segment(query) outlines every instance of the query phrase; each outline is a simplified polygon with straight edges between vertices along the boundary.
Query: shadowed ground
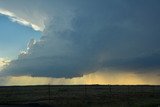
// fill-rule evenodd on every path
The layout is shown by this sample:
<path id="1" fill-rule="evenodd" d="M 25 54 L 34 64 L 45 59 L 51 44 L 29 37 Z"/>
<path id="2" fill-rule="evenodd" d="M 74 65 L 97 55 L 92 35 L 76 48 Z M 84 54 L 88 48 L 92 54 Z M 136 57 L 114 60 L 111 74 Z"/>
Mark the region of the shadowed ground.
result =
<path id="1" fill-rule="evenodd" d="M 61 106 L 70 107 L 74 106 L 79 107 L 85 106 L 100 107 L 160 107 L 160 86 L 136 86 L 116 85 L 85 85 L 56 85 L 52 86 L 20 86 L 0 87 L 0 102 L 1 106 L 0 107 L 16 107 L 20 105 L 6 106 L 4 105 L 21 104 L 26 104 L 28 105 L 23 105 L 19 107 L 35 107 L 44 106 L 63 107 Z"/>

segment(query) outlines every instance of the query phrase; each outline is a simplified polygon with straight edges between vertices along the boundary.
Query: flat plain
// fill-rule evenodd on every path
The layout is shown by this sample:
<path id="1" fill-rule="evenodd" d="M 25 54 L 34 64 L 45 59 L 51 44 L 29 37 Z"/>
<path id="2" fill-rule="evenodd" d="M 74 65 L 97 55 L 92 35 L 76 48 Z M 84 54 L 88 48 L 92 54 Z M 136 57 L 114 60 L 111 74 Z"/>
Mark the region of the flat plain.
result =
<path id="1" fill-rule="evenodd" d="M 0 105 L 21 105 L 28 104 L 37 106 L 38 105 L 42 106 L 65 107 L 95 107 L 160 107 L 160 86 L 144 85 L 44 85 L 40 86 L 1 86 L 0 89 Z"/>

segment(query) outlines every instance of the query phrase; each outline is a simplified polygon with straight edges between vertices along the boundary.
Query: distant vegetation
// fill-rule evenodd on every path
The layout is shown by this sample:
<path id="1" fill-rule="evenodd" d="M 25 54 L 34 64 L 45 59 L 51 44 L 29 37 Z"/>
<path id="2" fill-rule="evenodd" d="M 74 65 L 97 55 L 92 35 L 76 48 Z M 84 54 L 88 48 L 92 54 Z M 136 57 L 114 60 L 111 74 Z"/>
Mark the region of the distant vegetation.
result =
<path id="1" fill-rule="evenodd" d="M 160 86 L 135 86 L 107 85 L 57 85 L 51 86 L 47 85 L 49 86 L 20 86 L 0 87 L 0 104 L 31 104 L 36 103 L 42 105 L 48 105 L 58 107 L 64 106 L 73 107 L 73 106 L 80 107 L 84 106 L 101 107 L 160 107 Z"/>

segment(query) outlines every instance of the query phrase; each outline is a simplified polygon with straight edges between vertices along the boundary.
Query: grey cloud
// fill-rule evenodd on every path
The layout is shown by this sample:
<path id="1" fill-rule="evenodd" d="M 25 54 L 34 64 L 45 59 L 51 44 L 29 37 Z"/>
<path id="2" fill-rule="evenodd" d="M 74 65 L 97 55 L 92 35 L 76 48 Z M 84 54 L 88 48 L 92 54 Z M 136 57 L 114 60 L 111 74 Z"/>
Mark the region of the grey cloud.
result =
<path id="1" fill-rule="evenodd" d="M 126 70 L 134 70 L 138 72 L 140 71 L 147 72 L 152 72 L 160 69 L 160 52 L 156 52 L 158 53 L 153 53 L 150 55 L 138 57 L 129 59 L 120 59 L 109 61 L 108 60 L 105 64 L 104 62 L 104 66 L 106 66 L 111 69 Z"/>
<path id="2" fill-rule="evenodd" d="M 115 1 L 117 0 L 109 1 L 104 0 L 98 1 L 93 1 L 89 0 L 81 1 L 72 1 L 64 2 L 48 0 L 44 4 L 44 10 L 50 19 L 46 24 L 46 26 L 40 41 L 38 41 L 33 45 L 31 45 L 27 53 L 18 59 L 13 61 L 4 69 L 2 71 L 1 75 L 27 75 L 36 76 L 59 77 L 64 77 L 69 78 L 77 76 L 81 76 L 87 73 L 107 68 L 110 69 L 123 69 L 142 71 L 153 72 L 149 68 L 155 69 L 159 69 L 160 61 L 159 55 L 160 37 L 160 17 L 159 12 L 160 8 L 158 4 L 160 3 L 158 0 L 153 1 L 145 0 L 140 1 L 136 0 L 131 2 L 125 0 Z M 48 3 L 48 7 L 46 6 Z"/>

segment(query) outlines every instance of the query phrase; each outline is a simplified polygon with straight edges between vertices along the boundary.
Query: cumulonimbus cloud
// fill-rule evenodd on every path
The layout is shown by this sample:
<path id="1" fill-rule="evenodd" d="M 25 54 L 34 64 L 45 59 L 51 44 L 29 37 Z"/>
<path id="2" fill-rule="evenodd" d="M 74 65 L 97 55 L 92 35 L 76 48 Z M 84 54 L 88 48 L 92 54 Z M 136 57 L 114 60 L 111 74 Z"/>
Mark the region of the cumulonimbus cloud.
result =
<path id="1" fill-rule="evenodd" d="M 131 1 L 121 0 L 121 2 L 116 1 L 105 1 L 107 0 L 95 1 L 90 0 L 82 1 L 72 1 L 65 2 L 49 0 L 45 1 L 41 0 L 37 1 L 40 5 L 39 9 L 31 4 L 31 7 L 26 9 L 32 9 L 36 8 L 37 13 L 41 14 L 40 10 L 43 10 L 46 14 L 49 20 L 47 22 L 41 38 L 36 42 L 32 39 L 29 43 L 29 47 L 27 51 L 20 54 L 18 59 L 11 61 L 1 72 L 1 76 L 17 76 L 26 75 L 42 77 L 64 77 L 69 78 L 83 75 L 92 72 L 99 70 L 105 69 L 109 69 L 125 71 L 150 72 L 158 71 L 160 68 L 160 58 L 158 57 L 160 54 L 159 48 L 160 44 L 160 36 L 159 27 L 160 29 L 159 1 L 152 1 L 146 0 L 144 4 L 140 1 Z M 32 10 L 28 11 L 32 14 Z"/>
<path id="2" fill-rule="evenodd" d="M 17 15 L 12 12 L 5 9 L 0 9 L 0 14 L 3 15 L 4 15 L 10 18 L 12 20 L 10 21 L 16 22 L 22 25 L 30 27 L 37 31 L 42 31 L 45 29 L 40 26 L 38 26 L 22 18 L 17 16 Z"/>

